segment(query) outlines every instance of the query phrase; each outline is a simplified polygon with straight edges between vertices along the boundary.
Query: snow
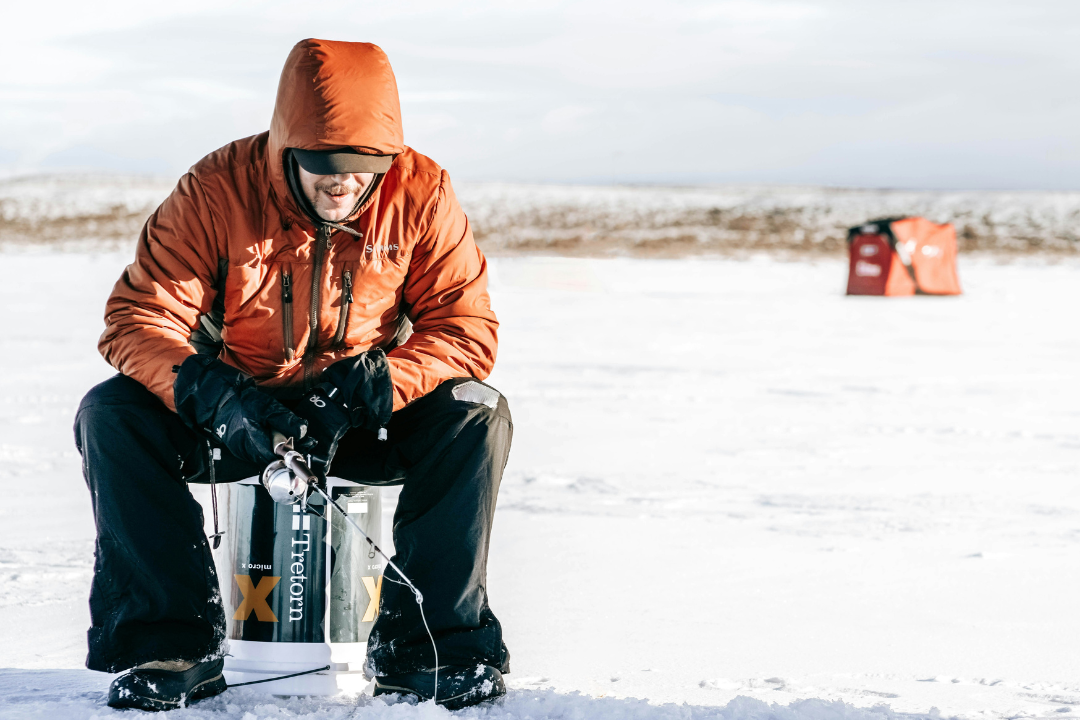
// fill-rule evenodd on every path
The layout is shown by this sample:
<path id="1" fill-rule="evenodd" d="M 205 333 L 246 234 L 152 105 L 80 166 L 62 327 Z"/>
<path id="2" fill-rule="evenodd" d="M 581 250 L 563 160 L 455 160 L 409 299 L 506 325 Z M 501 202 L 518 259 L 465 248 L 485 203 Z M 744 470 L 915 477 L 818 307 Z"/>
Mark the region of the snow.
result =
<path id="1" fill-rule="evenodd" d="M 515 419 L 515 443 L 502 487 L 491 549 L 489 591 L 513 657 L 506 700 L 456 714 L 480 718 L 694 718 L 816 720 L 926 717 L 999 718 L 1080 716 L 1080 485 L 1080 394 L 1076 373 L 1080 329 L 1072 319 L 1080 263 L 961 261 L 962 298 L 844 298 L 845 265 L 838 261 L 581 259 L 503 256 L 492 260 L 492 299 L 502 323 L 499 362 L 490 382 L 508 396 Z M 38 251 L 0 254 L 0 489 L 0 718 L 103 718 L 115 715 L 103 703 L 110 676 L 83 670 L 94 528 L 70 428 L 81 394 L 111 372 L 94 350 L 105 297 L 129 254 Z M 243 687 L 169 716 L 181 718 L 423 718 L 446 715 L 443 709 L 362 697 L 282 699 Z"/>
<path id="2" fill-rule="evenodd" d="M 803 700 L 784 706 L 741 696 L 722 707 L 668 703 L 656 705 L 643 700 L 594 697 L 577 692 L 561 693 L 548 689 L 532 691 L 512 690 L 497 704 L 468 708 L 452 713 L 428 703 L 422 705 L 390 699 L 346 695 L 333 698 L 279 698 L 237 688 L 187 708 L 171 711 L 168 717 L 183 720 L 287 718 L 299 720 L 432 720 L 451 717 L 499 720 L 581 719 L 602 720 L 913 720 L 936 720 L 937 714 L 916 715 L 896 713 L 883 704 L 862 710 L 839 701 Z M 56 718 L 104 718 L 122 715 L 106 707 L 98 697 L 98 683 L 89 682 L 84 671 L 5 671 L 0 674 L 0 690 L 5 696 L 1 706 L 6 720 L 52 720 Z"/>
<path id="3" fill-rule="evenodd" d="M 59 175 L 51 174 L 8 179 L 0 182 L 0 218 L 7 220 L 39 221 L 86 217 L 101 214 L 116 208 L 129 212 L 153 210 L 177 184 L 173 179 L 105 174 L 99 175 Z"/>

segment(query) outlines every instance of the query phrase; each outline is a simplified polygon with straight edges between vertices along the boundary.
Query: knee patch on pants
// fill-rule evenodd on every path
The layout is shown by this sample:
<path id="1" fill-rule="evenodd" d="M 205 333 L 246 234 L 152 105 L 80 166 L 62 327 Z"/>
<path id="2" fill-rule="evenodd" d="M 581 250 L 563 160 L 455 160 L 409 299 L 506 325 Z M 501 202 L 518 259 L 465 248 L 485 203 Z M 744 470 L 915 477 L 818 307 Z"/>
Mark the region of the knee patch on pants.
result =
<path id="1" fill-rule="evenodd" d="M 492 388 L 475 381 L 471 380 L 454 386 L 452 390 L 452 394 L 455 400 L 482 404 L 492 409 L 496 409 L 500 397 L 500 393 Z"/>

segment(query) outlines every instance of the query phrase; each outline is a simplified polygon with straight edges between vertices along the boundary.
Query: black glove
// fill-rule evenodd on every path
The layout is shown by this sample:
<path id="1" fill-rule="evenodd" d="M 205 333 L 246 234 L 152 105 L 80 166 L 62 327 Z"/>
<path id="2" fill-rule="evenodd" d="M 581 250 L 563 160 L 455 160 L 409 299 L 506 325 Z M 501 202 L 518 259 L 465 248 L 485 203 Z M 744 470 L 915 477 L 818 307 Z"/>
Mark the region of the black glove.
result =
<path id="1" fill-rule="evenodd" d="M 348 411 L 351 427 L 360 427 L 376 432 L 386 427 L 390 420 L 393 406 L 393 389 L 386 354 L 380 349 L 375 349 L 336 362 L 325 370 L 321 378 L 322 383 L 338 390 L 332 397 Z"/>
<path id="2" fill-rule="evenodd" d="M 295 412 L 308 422 L 308 435 L 311 441 L 308 451 L 311 468 L 321 480 L 325 480 L 340 440 L 351 427 L 348 410 L 340 401 L 340 391 L 329 383 L 323 383 L 304 395 L 295 408 Z"/>
<path id="3" fill-rule="evenodd" d="M 307 423 L 269 395 L 259 390 L 253 379 L 234 368 L 209 355 L 192 355 L 181 364 L 174 385 L 175 403 L 178 415 L 191 428 L 214 437 L 236 457 L 257 464 L 268 464 L 278 458 L 274 453 L 271 434 L 275 430 L 293 439 L 300 449 L 306 446 Z"/>
<path id="4" fill-rule="evenodd" d="M 315 445 L 310 451 L 312 470 L 325 479 L 341 439 L 351 427 L 362 427 L 374 431 L 384 428 L 390 419 L 393 399 L 388 365 L 385 354 L 380 348 L 336 362 L 324 371 L 321 384 L 305 395 L 296 407 L 296 413 L 309 422 L 309 434 Z"/>

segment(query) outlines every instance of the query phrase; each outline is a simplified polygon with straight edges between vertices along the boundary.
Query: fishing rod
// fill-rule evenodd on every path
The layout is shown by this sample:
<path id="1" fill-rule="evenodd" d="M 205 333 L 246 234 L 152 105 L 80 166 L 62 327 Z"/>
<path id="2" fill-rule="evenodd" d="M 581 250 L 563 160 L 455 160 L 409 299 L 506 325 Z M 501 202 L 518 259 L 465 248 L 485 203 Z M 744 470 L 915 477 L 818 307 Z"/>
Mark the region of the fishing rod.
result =
<path id="1" fill-rule="evenodd" d="M 341 515 L 401 578 L 401 582 L 387 578 L 410 589 L 417 603 L 423 624 L 431 642 L 435 657 L 433 701 L 437 702 L 438 680 L 438 651 L 423 608 L 423 596 L 419 589 L 352 517 L 322 488 L 318 477 L 311 469 L 307 458 L 293 448 L 293 440 L 275 432 L 273 438 L 275 454 L 280 458 L 266 467 L 261 477 L 261 483 L 275 502 L 288 505 L 300 503 L 302 512 L 307 512 L 307 500 L 313 490 L 321 496 L 338 511 Z"/>

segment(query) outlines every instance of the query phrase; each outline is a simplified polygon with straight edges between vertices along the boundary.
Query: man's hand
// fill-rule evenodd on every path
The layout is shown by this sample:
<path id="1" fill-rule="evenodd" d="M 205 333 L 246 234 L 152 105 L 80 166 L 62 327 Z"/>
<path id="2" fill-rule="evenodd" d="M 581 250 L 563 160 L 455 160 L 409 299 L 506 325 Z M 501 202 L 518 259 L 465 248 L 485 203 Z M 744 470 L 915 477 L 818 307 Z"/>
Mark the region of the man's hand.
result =
<path id="1" fill-rule="evenodd" d="M 393 389 L 386 354 L 380 349 L 375 349 L 336 362 L 325 370 L 321 379 L 323 383 L 338 389 L 340 393 L 333 396 L 347 412 L 352 426 L 364 428 L 375 432 L 386 427 L 391 417 L 393 406 Z"/>
<path id="2" fill-rule="evenodd" d="M 313 446 L 310 450 L 313 470 L 325 479 L 341 439 L 350 428 L 359 427 L 377 431 L 385 427 L 389 421 L 392 409 L 392 388 L 385 354 L 380 348 L 336 362 L 324 371 L 321 384 L 305 395 L 296 408 L 296 413 L 308 421 Z"/>
<path id="3" fill-rule="evenodd" d="M 191 428 L 214 437 L 236 457 L 257 464 L 268 464 L 278 458 L 273 451 L 271 435 L 275 430 L 288 437 L 293 437 L 299 449 L 305 446 L 304 438 L 307 434 L 307 423 L 269 395 L 259 390 L 252 378 L 215 358 L 205 355 L 193 355 L 184 361 L 174 382 L 175 403 L 178 415 Z"/>
<path id="4" fill-rule="evenodd" d="M 324 383 L 305 394 L 295 409 L 296 413 L 308 422 L 308 435 L 311 441 L 308 451 L 311 458 L 311 468 L 321 479 L 325 480 L 341 439 L 351 426 L 348 410 L 340 401 L 341 391 L 329 383 Z"/>

